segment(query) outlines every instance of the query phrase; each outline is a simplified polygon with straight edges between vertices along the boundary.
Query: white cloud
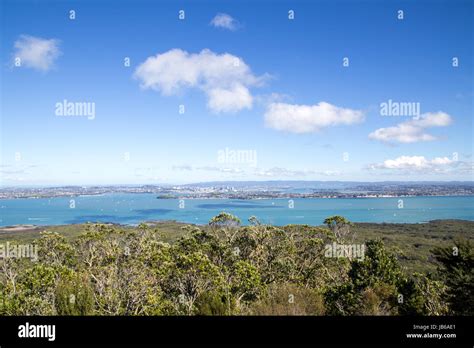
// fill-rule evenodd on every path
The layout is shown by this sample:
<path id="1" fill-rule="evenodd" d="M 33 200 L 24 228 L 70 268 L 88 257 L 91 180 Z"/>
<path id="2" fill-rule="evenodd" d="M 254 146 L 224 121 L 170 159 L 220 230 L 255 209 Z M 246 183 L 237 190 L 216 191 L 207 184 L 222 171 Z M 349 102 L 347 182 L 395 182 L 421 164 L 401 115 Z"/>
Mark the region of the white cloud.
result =
<path id="1" fill-rule="evenodd" d="M 214 27 L 218 27 L 226 29 L 233 31 L 237 29 L 238 25 L 238 22 L 233 18 L 229 15 L 224 13 L 219 13 L 211 20 L 210 24 L 214 26 Z"/>
<path id="2" fill-rule="evenodd" d="M 429 167 L 431 165 L 431 161 L 427 160 L 424 156 L 400 156 L 399 158 L 386 160 L 381 164 L 377 166 L 380 168 L 387 169 L 404 169 L 408 168 L 413 169 L 421 169 Z M 443 163 L 441 162 L 449 163 L 450 159 L 446 158 L 436 158 L 432 161 Z"/>
<path id="3" fill-rule="evenodd" d="M 203 50 L 195 55 L 179 49 L 173 49 L 163 53 L 148 58 L 135 69 L 134 75 L 140 82 L 142 88 L 156 90 L 167 96 L 176 94 L 187 88 L 198 88 L 206 94 L 208 99 L 207 106 L 214 112 L 235 112 L 247 108 L 252 108 L 253 102 L 253 97 L 250 92 L 249 88 L 261 85 L 267 76 L 259 77 L 253 75 L 249 66 L 240 58 L 227 53 L 217 54 L 207 49 Z"/>
<path id="4" fill-rule="evenodd" d="M 20 58 L 22 67 L 26 67 L 44 71 L 51 69 L 56 59 L 61 53 L 59 49 L 59 40 L 55 39 L 45 39 L 22 34 L 14 44 L 15 51 L 14 54 L 14 59 Z"/>
<path id="5" fill-rule="evenodd" d="M 261 94 L 256 96 L 255 99 L 256 103 L 257 103 L 263 107 L 267 107 L 269 104 L 276 103 L 291 102 L 293 98 L 289 95 L 280 93 L 271 92 L 273 93 L 267 94 Z"/>
<path id="6" fill-rule="evenodd" d="M 432 159 L 430 162 L 431 165 L 448 165 L 453 163 L 453 160 L 450 159 L 446 157 L 439 157 Z"/>
<path id="7" fill-rule="evenodd" d="M 301 105 L 282 103 L 273 103 L 269 104 L 264 116 L 266 126 L 274 129 L 296 133 L 307 133 L 314 132 L 326 127 L 341 125 L 349 125 L 362 122 L 364 119 L 364 113 L 361 111 L 338 107 L 325 102 L 321 102 L 315 105 Z"/>
<path id="8" fill-rule="evenodd" d="M 209 90 L 208 94 L 209 98 L 207 105 L 212 110 L 216 112 L 230 112 L 238 110 L 245 108 L 250 109 L 252 106 L 253 100 L 252 96 L 247 88 L 239 84 L 238 84 L 228 89 L 222 88 L 216 88 Z"/>
<path id="9" fill-rule="evenodd" d="M 441 174 L 452 173 L 473 173 L 473 163 L 451 159 L 447 157 L 437 157 L 432 159 L 428 159 L 423 156 L 401 156 L 395 159 L 389 159 L 377 164 L 372 164 L 367 168 L 374 170 L 389 170 L 394 172 L 398 172 L 406 174 L 413 173 Z"/>
<path id="10" fill-rule="evenodd" d="M 452 122 L 451 116 L 443 112 L 439 112 L 435 113 L 426 113 L 417 118 L 401 123 L 394 127 L 380 128 L 369 134 L 369 138 L 372 139 L 387 142 L 412 143 L 422 141 L 429 141 L 436 140 L 436 137 L 430 134 L 425 132 L 425 128 L 438 127 L 442 127 L 450 125 Z"/>

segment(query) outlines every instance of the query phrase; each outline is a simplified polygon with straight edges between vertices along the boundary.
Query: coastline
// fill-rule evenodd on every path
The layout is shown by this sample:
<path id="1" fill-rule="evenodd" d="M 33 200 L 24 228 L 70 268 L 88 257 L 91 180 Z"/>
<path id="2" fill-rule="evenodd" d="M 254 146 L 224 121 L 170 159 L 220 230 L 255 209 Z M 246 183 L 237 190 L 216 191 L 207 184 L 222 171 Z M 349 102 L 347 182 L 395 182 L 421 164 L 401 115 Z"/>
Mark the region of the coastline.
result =
<path id="1" fill-rule="evenodd" d="M 135 228 L 140 224 L 131 224 L 110 222 L 90 221 L 91 222 L 83 223 L 48 225 L 21 224 L 5 226 L 0 226 L 0 234 L 12 232 L 31 232 L 37 230 L 45 230 L 52 227 L 57 228 L 68 226 L 81 226 L 89 223 L 116 226 L 124 228 Z M 391 226 L 400 225 L 423 225 L 432 223 L 449 222 L 474 223 L 474 219 L 470 220 L 466 219 L 434 219 L 429 221 L 419 222 L 373 222 L 353 221 L 352 223 L 359 225 Z M 171 220 L 152 220 L 140 222 L 151 227 L 159 226 L 163 224 L 190 225 L 203 227 L 208 225 L 207 224 L 193 223 L 188 223 L 183 221 Z M 293 224 L 281 225 L 280 227 L 291 225 L 309 225 L 302 223 L 300 224 Z M 310 225 L 317 227 L 325 225 L 322 224 L 318 225 Z"/>
<path id="2" fill-rule="evenodd" d="M 0 187 L 0 200 L 21 198 L 30 199 L 50 199 L 59 197 L 70 198 L 116 194 L 145 194 L 156 195 L 156 199 L 280 199 L 311 198 L 386 198 L 419 197 L 474 196 L 474 181 L 452 181 L 448 182 L 430 181 L 411 182 L 407 181 L 363 182 L 339 181 L 332 182 L 320 181 L 221 181 L 219 182 L 211 182 L 170 185 L 155 184 L 151 185 L 84 185 L 28 187 Z"/>
<path id="3" fill-rule="evenodd" d="M 345 194 L 330 196 L 324 195 L 302 194 L 284 194 L 284 195 L 261 197 L 226 196 L 193 196 L 179 195 L 171 197 L 156 197 L 156 199 L 167 200 L 175 200 L 184 199 L 195 200 L 200 199 L 204 200 L 208 199 L 219 200 L 262 200 L 285 199 L 361 199 L 384 198 L 404 198 L 415 197 L 419 198 L 440 197 L 474 197 L 474 194 L 445 194 L 419 195 L 415 194 L 401 195 L 345 195 Z M 90 194 L 58 195 L 38 196 L 33 196 L 0 198 L 0 202 L 4 200 L 50 199 L 57 198 L 67 198 L 90 197 L 97 197 L 118 194 L 154 194 L 147 192 L 108 192 L 110 193 Z"/>

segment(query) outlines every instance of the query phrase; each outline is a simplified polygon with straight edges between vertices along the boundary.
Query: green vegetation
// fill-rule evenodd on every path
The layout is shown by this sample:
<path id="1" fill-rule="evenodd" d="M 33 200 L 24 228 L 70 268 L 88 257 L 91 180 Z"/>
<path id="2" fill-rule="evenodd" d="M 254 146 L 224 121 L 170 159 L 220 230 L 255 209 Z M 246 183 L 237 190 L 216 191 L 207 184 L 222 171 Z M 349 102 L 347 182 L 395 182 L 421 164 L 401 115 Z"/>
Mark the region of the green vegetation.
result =
<path id="1" fill-rule="evenodd" d="M 339 215 L 325 219 L 325 227 L 294 225 L 279 227 L 261 224 L 255 217 L 249 219 L 250 225 L 242 227 L 239 218 L 227 213 L 221 213 L 204 226 L 186 225 L 173 222 L 148 223 L 133 227 L 105 224 L 93 224 L 60 226 L 39 230 L 0 233 L 0 242 L 31 243 L 38 247 L 38 258 L 36 262 L 26 258 L 0 258 L 0 315 L 446 315 L 451 314 L 470 315 L 474 314 L 474 248 L 471 240 L 474 223 L 463 221 L 438 221 L 427 224 L 353 224 Z M 328 256 L 326 250 L 329 245 L 363 245 L 363 258 L 348 254 Z"/>

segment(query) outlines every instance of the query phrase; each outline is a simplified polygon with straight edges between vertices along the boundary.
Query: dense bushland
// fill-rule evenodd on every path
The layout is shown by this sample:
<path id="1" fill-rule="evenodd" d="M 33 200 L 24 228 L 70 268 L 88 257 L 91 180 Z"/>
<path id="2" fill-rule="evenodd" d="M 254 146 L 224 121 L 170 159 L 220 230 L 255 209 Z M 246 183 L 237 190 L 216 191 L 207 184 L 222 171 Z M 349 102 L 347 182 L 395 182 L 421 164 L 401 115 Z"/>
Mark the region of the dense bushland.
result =
<path id="1" fill-rule="evenodd" d="M 325 228 L 305 225 L 291 225 L 280 227 L 261 224 L 256 218 L 250 218 L 250 226 L 241 226 L 238 218 L 226 213 L 222 213 L 210 220 L 209 226 L 186 226 L 187 233 L 175 242 L 165 243 L 158 228 L 143 224 L 134 229 L 120 229 L 113 225 L 89 224 L 82 235 L 72 242 L 56 232 L 44 232 L 36 242 L 39 254 L 38 261 L 10 258 L 0 259 L 0 315 L 421 315 L 474 314 L 474 248 L 470 241 L 457 241 L 454 248 L 438 248 L 432 251 L 439 268 L 435 274 L 408 274 L 400 265 L 396 256 L 387 250 L 381 240 L 369 240 L 365 242 L 364 258 L 332 257 L 325 255 L 325 247 L 334 243 L 339 245 L 355 243 L 350 221 L 338 216 L 327 218 Z"/>

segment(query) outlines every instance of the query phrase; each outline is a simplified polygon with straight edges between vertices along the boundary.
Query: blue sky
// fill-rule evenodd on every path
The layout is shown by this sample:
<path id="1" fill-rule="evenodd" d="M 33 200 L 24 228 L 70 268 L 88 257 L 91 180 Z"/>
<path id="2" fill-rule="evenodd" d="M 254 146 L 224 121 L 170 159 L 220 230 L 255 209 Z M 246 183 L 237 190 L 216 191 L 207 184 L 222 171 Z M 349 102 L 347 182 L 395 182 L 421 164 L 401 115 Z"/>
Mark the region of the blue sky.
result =
<path id="1" fill-rule="evenodd" d="M 363 181 L 398 180 L 472 180 L 473 126 L 473 3 L 469 1 L 152 1 L 2 1 L 1 56 L 2 103 L 1 108 L 1 185 L 138 184 L 178 183 L 218 180 L 340 180 Z M 78 113 L 70 116 L 57 115 L 56 104 L 65 101 L 94 103 L 94 117 Z M 420 113 L 395 116 L 381 115 L 381 104 L 390 101 L 397 103 L 419 103 Z M 185 10 L 185 20 L 179 19 L 179 10 Z M 124 57 L 130 57 L 130 67 L 124 66 Z M 69 19 L 70 10 L 75 10 L 76 19 Z M 342 65 L 344 57 L 349 58 L 349 66 Z M 288 19 L 290 10 L 294 10 L 294 19 Z M 453 57 L 458 58 L 458 66 L 453 66 Z"/>

